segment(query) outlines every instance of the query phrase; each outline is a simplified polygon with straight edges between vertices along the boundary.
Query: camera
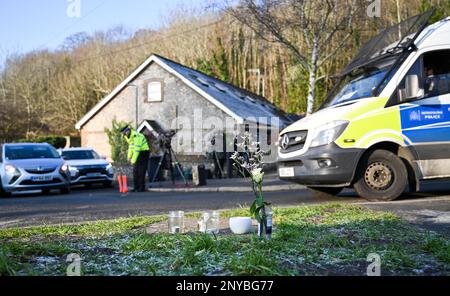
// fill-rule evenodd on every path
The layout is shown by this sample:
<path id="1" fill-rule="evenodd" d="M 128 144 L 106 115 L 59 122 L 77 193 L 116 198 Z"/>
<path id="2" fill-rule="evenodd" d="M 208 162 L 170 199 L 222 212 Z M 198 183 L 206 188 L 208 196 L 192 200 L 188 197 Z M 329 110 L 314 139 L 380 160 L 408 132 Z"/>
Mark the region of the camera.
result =
<path id="1" fill-rule="evenodd" d="M 170 149 L 172 140 L 176 133 L 176 131 L 174 130 L 170 130 L 159 134 L 157 140 L 160 147 L 163 148 Z"/>
<path id="2" fill-rule="evenodd" d="M 174 136 L 176 135 L 177 131 L 175 130 L 165 130 L 157 121 L 151 120 L 147 121 L 153 130 L 158 134 L 157 141 L 158 145 L 163 149 L 171 149 L 171 142 Z"/>

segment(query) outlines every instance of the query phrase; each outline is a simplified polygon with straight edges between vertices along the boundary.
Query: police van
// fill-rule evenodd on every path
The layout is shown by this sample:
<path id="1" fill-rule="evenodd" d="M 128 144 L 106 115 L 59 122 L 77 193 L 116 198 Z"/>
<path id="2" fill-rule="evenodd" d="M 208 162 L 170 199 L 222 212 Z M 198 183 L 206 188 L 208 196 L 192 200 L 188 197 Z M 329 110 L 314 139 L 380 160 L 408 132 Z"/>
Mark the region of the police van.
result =
<path id="1" fill-rule="evenodd" d="M 318 195 L 337 195 L 343 188 L 353 187 L 359 196 L 371 201 L 387 201 L 397 199 L 405 190 L 418 191 L 423 180 L 450 178 L 450 17 L 428 26 L 433 10 L 420 14 L 385 30 L 365 44 L 357 55 L 343 71 L 337 83 L 317 112 L 294 123 L 281 132 L 278 144 L 278 168 L 280 178 L 305 185 Z"/>

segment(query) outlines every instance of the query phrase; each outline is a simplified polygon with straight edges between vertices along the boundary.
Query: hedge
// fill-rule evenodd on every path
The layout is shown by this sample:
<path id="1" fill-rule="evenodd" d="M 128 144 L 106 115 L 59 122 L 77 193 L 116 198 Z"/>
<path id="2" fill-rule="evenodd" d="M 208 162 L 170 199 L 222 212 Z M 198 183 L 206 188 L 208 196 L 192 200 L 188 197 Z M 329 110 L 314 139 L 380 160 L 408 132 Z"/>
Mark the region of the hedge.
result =
<path id="1" fill-rule="evenodd" d="M 47 143 L 55 147 L 56 149 L 65 147 L 67 142 L 65 137 L 59 136 L 43 136 L 45 137 L 41 137 L 33 139 L 21 139 L 17 142 L 22 143 Z"/>

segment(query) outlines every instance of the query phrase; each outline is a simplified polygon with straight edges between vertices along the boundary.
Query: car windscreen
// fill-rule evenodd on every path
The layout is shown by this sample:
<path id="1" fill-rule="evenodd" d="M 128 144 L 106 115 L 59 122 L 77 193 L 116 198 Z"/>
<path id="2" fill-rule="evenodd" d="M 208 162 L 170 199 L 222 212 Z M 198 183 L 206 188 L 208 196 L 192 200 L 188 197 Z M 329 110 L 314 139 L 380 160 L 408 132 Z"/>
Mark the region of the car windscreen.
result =
<path id="1" fill-rule="evenodd" d="M 92 150 L 75 150 L 73 151 L 64 151 L 61 153 L 62 157 L 66 160 L 75 160 L 94 159 L 100 159 L 99 155 L 94 151 Z"/>
<path id="2" fill-rule="evenodd" d="M 50 146 L 44 145 L 6 145 L 5 148 L 5 155 L 6 159 L 10 160 L 31 159 L 56 159 L 60 157 L 56 150 Z"/>

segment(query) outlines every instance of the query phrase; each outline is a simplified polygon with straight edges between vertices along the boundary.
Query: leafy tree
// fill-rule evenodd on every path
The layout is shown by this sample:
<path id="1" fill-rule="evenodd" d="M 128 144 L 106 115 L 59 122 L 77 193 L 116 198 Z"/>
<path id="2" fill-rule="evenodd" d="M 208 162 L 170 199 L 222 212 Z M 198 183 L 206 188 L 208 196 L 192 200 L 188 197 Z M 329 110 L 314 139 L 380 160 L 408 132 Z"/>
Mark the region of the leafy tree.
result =
<path id="1" fill-rule="evenodd" d="M 196 69 L 204 74 L 212 76 L 227 82 L 229 81 L 229 77 L 228 60 L 227 53 L 223 45 L 222 39 L 219 36 L 217 39 L 217 45 L 218 49 L 212 53 L 212 59 L 198 58 L 196 61 Z"/>
<path id="2" fill-rule="evenodd" d="M 429 22 L 430 24 L 438 21 L 448 16 L 450 12 L 450 1 L 442 1 L 437 5 L 427 0 L 421 0 L 420 9 L 420 11 L 424 12 L 434 7 L 436 9 L 434 14 L 431 18 Z"/>
<path id="3" fill-rule="evenodd" d="M 231 7 L 227 10 L 239 21 L 253 30 L 259 37 L 267 42 L 279 44 L 286 48 L 295 59 L 296 63 L 308 72 L 307 114 L 311 114 L 314 109 L 316 99 L 317 83 L 320 79 L 317 75 L 321 67 L 329 60 L 336 56 L 347 43 L 353 33 L 354 18 L 362 7 L 354 0 L 263 0 L 259 1 L 253 0 L 241 0 L 236 8 Z M 331 50 L 327 47 L 333 42 L 334 46 Z"/>
<path id="4" fill-rule="evenodd" d="M 122 121 L 120 122 L 113 118 L 111 130 L 105 128 L 105 133 L 107 134 L 110 146 L 111 146 L 111 157 L 115 163 L 121 164 L 125 164 L 127 161 L 127 154 L 128 144 L 120 132 L 125 126 L 130 124 Z"/>
<path id="5" fill-rule="evenodd" d="M 47 143 L 51 145 L 57 149 L 66 147 L 67 142 L 66 138 L 61 136 L 42 136 L 44 137 L 40 137 L 33 139 L 22 139 L 18 140 L 18 142 L 23 143 Z"/>

